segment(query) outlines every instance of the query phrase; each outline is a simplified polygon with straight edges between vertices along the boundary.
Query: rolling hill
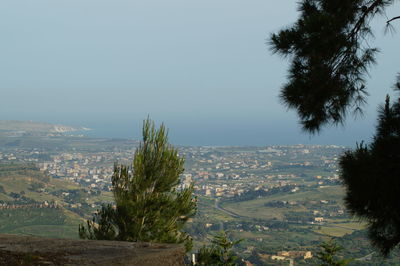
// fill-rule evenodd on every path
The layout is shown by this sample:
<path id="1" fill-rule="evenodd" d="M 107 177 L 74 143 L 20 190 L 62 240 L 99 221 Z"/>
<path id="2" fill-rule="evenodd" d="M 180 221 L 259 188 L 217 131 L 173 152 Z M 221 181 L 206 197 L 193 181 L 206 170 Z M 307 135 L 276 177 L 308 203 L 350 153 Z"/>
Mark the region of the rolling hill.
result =
<path id="1" fill-rule="evenodd" d="M 76 184 L 47 176 L 32 164 L 0 164 L 0 233 L 6 233 L 25 234 L 49 237 L 66 238 L 78 238 L 78 225 L 91 217 L 91 213 L 98 207 L 100 203 L 106 199 L 110 200 L 109 195 L 90 194 L 92 192 Z"/>

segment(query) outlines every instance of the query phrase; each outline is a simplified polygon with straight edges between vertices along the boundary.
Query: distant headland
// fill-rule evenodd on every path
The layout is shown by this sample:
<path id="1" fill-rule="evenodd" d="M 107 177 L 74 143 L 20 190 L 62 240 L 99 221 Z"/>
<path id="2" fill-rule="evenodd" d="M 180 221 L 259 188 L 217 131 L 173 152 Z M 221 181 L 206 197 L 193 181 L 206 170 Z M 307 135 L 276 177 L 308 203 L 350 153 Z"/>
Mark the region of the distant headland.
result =
<path id="1" fill-rule="evenodd" d="M 3 120 L 0 120 L 0 131 L 8 131 L 29 132 L 52 133 L 62 133 L 82 131 L 88 131 L 92 129 L 83 127 L 75 127 L 63 125 L 46 123 L 43 122 L 25 121 Z"/>

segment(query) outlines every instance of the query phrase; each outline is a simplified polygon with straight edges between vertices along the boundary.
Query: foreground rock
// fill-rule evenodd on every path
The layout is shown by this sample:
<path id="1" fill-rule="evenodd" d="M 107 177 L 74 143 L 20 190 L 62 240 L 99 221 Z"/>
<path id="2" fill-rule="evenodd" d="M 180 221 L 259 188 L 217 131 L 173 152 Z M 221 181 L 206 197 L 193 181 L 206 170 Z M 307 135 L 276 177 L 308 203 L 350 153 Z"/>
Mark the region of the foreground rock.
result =
<path id="1" fill-rule="evenodd" d="M 176 266 L 184 265 L 184 248 L 178 245 L 164 244 L 135 243 L 129 242 L 107 241 L 74 240 L 68 239 L 50 239 L 28 236 L 0 234 L 0 265 L 98 265 L 102 266 L 127 265 L 178 265 Z"/>

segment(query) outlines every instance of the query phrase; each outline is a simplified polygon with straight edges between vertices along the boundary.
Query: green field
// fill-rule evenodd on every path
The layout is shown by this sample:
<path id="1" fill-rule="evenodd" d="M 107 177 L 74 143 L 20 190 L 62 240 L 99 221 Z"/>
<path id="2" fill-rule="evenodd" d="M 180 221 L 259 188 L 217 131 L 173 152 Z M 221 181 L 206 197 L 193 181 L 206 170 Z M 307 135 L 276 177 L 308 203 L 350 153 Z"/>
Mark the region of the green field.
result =
<path id="1" fill-rule="evenodd" d="M 23 210 L 17 209 L 15 210 L 0 210 L 0 233 L 23 234 L 57 238 L 77 238 L 78 236 L 77 232 L 78 224 L 84 221 L 78 216 L 72 213 L 62 209 L 33 209 Z"/>
<path id="2" fill-rule="evenodd" d="M 293 193 L 294 194 L 282 193 L 249 201 L 237 202 L 225 202 L 221 204 L 222 207 L 239 215 L 251 218 L 268 219 L 274 219 L 282 220 L 285 214 L 289 212 L 297 212 L 306 211 L 305 207 L 299 206 L 291 208 L 274 208 L 266 207 L 265 204 L 272 201 L 308 201 L 331 200 L 342 201 L 345 192 L 341 186 L 332 186 L 309 191 Z"/>
<path id="3" fill-rule="evenodd" d="M 215 209 L 215 200 L 205 197 L 201 198 L 199 208 L 210 214 L 209 219 L 215 222 L 219 221 L 224 223 L 225 229 L 229 230 L 233 239 L 242 239 L 239 250 L 243 253 L 249 246 L 258 247 L 261 253 L 268 254 L 273 254 L 282 250 L 309 250 L 314 253 L 317 252 L 319 244 L 333 237 L 337 238 L 349 236 L 366 228 L 364 224 L 350 218 L 345 214 L 337 217 L 328 214 L 340 206 L 344 209 L 343 204 L 344 188 L 338 185 L 333 186 L 318 187 L 303 187 L 300 191 L 293 193 L 281 192 L 256 199 L 236 202 L 227 200 L 220 200 L 219 206 L 240 216 L 237 217 L 225 213 L 221 213 L 221 210 Z M 303 222 L 289 221 L 288 217 L 297 215 L 310 219 Z M 281 207 L 275 207 L 267 206 L 264 204 L 272 202 L 291 202 Z M 261 229 L 264 225 L 281 223 L 283 227 L 272 227 L 265 229 Z M 319 223 L 313 220 L 319 215 L 324 216 L 324 221 Z M 208 231 L 208 238 L 218 230 Z M 313 210 L 321 211 L 323 214 L 313 214 Z M 324 213 L 324 208 L 332 210 Z M 321 203 L 321 200 L 329 202 L 325 204 Z M 248 227 L 239 226 L 246 223 Z"/>
<path id="4" fill-rule="evenodd" d="M 76 184 L 46 176 L 32 165 L 28 165 L 9 164 L 7 165 L 0 165 L 0 203 L 10 206 L 0 210 L 0 233 L 24 234 L 56 238 L 78 238 L 78 225 L 85 222 L 85 218 L 89 218 L 95 209 L 87 207 L 83 208 L 73 208 L 69 207 L 71 201 L 61 196 L 57 196 L 57 191 L 77 191 L 76 203 L 86 203 L 86 207 L 95 202 L 107 202 L 112 201 L 112 194 L 109 192 L 94 196 L 90 194 L 80 186 Z M 52 204 L 56 204 L 57 207 L 35 207 L 31 205 L 43 204 L 45 202 Z"/>
<path id="5" fill-rule="evenodd" d="M 314 230 L 314 232 L 332 237 L 341 237 L 347 234 L 351 234 L 355 231 L 365 229 L 365 225 L 364 223 L 356 222 L 348 221 L 350 222 L 336 223 L 329 223 L 326 225 L 320 226 L 320 228 Z"/>

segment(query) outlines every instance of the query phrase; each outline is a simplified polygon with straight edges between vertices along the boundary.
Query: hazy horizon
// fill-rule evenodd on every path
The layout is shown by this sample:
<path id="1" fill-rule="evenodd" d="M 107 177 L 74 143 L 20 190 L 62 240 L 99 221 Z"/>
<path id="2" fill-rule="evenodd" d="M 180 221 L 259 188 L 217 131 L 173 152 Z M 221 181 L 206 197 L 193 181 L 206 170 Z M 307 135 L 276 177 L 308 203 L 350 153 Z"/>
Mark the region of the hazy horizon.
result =
<path id="1" fill-rule="evenodd" d="M 281 105 L 278 96 L 287 74 L 287 61 L 271 53 L 266 43 L 270 34 L 295 22 L 297 5 L 293 2 L 252 0 L 245 3 L 239 0 L 203 1 L 199 2 L 178 0 L 167 1 L 151 0 L 130 1 L 126 0 L 107 1 L 103 0 L 17 1 L 5 0 L 0 3 L 0 29 L 2 33 L 0 60 L 0 120 L 31 120 L 95 128 L 99 136 L 122 138 L 138 138 L 142 121 L 148 115 L 158 123 L 164 122 L 170 130 L 170 138 L 173 143 L 184 145 L 262 145 L 306 143 L 313 144 L 333 144 L 354 146 L 356 142 L 369 141 L 374 131 L 377 105 L 384 101 L 386 92 L 392 93 L 391 88 L 400 65 L 393 55 L 398 51 L 398 35 L 384 34 L 386 16 L 374 21 L 376 39 L 371 41 L 371 45 L 379 47 L 381 51 L 377 59 L 378 64 L 372 67 L 368 80 L 369 104 L 365 109 L 365 117 L 354 120 L 350 115 L 344 127 L 334 128 L 323 128 L 319 136 L 311 137 L 301 131 L 295 112 Z M 399 4 L 388 10 L 395 15 L 400 13 Z"/>
<path id="2" fill-rule="evenodd" d="M 198 121 L 194 122 L 190 125 L 178 123 L 180 121 L 174 121 L 169 124 L 165 123 L 169 131 L 169 138 L 171 143 L 184 146 L 259 146 L 282 145 L 294 145 L 298 144 L 313 145 L 338 145 L 352 147 L 363 141 L 368 143 L 371 137 L 365 132 L 365 128 L 360 127 L 358 128 L 351 125 L 344 127 L 343 126 L 321 132 L 320 134 L 312 135 L 300 131 L 295 124 L 285 124 L 276 120 L 275 128 L 270 128 L 262 123 L 252 122 L 248 122 L 239 130 L 234 130 L 236 126 L 231 123 L 225 123 L 221 125 L 204 126 L 204 121 Z M 58 120 L 57 122 L 24 120 L 17 120 L 22 121 L 40 122 L 56 124 L 67 126 L 82 127 L 89 127 L 89 131 L 76 132 L 72 134 L 83 134 L 88 137 L 103 138 L 128 139 L 141 140 L 141 123 L 128 125 L 124 121 L 112 120 L 109 124 L 102 122 L 89 122 L 84 124 L 80 124 L 64 122 Z M 356 134 L 353 138 L 349 138 L 348 134 L 349 130 Z M 160 125 L 162 121 L 156 121 L 156 126 Z M 251 132 L 245 132 L 249 129 L 254 130 Z M 211 133 L 212 137 L 208 137 Z"/>

